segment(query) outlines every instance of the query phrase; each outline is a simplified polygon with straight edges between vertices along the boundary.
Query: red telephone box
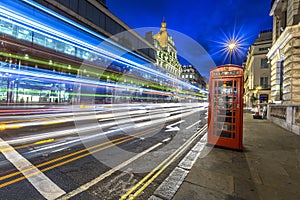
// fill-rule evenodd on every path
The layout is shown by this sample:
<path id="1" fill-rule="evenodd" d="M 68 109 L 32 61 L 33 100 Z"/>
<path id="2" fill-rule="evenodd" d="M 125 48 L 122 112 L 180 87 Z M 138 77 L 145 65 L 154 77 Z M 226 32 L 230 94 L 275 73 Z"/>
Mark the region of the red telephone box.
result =
<path id="1" fill-rule="evenodd" d="M 244 89 L 243 87 L 244 83 L 243 78 L 243 68 L 239 66 L 234 65 L 226 65 L 220 66 L 210 71 L 209 92 L 208 126 L 208 132 L 207 143 L 209 144 L 235 149 L 242 150 L 243 130 L 243 93 Z"/>

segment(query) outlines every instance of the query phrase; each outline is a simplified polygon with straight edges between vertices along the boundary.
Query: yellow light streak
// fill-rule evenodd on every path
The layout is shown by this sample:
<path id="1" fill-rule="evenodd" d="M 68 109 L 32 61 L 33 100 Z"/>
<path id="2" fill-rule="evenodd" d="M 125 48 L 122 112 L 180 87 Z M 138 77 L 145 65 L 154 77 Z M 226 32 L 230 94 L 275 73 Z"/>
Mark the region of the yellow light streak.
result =
<path id="1" fill-rule="evenodd" d="M 48 140 L 42 140 L 34 143 L 34 144 L 38 145 L 46 143 L 54 142 L 56 140 L 52 139 L 46 139 Z"/>
<path id="2" fill-rule="evenodd" d="M 6 129 L 6 124 L 0 124 L 0 131 L 2 131 Z"/>

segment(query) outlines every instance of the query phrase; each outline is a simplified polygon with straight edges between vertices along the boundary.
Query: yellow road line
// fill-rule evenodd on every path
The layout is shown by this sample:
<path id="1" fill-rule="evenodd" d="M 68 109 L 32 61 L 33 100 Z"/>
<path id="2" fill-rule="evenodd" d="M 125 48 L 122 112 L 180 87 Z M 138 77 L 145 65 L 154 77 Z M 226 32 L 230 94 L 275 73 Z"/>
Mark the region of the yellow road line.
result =
<path id="1" fill-rule="evenodd" d="M 131 200 L 135 199 L 138 195 L 154 181 L 170 164 L 176 160 L 179 155 L 183 153 L 186 149 L 200 134 L 202 132 L 206 129 L 206 126 L 205 125 L 202 129 L 195 134 L 186 142 L 178 149 L 167 158 L 161 163 L 156 167 L 149 173 L 140 181 L 123 195 L 122 196 L 120 199 L 120 200 L 124 200 L 128 198 Z M 141 186 L 143 186 L 139 189 L 137 189 Z M 133 194 L 131 194 L 135 191 L 137 191 Z M 160 169 L 159 171 L 157 170 Z"/>
<path id="2" fill-rule="evenodd" d="M 38 165 L 35 167 L 42 167 L 49 164 L 56 162 L 69 157 L 76 155 L 89 150 L 95 148 L 102 146 L 111 142 L 114 142 L 114 140 L 110 141 L 107 141 L 107 142 L 96 145 L 95 146 L 84 149 L 81 150 L 58 158 L 45 162 Z M 20 174 L 20 172 L 14 172 L 16 173 L 12 173 L 5 176 L 0 177 L 0 181 L 11 177 Z M 130 136 L 126 136 L 126 137 L 115 139 L 116 141 L 119 140 L 123 139 L 127 137 L 129 137 Z M 32 169 L 29 168 L 27 169 L 23 169 L 28 171 Z"/>
<path id="3" fill-rule="evenodd" d="M 54 199 L 66 193 L 65 192 L 64 190 L 63 190 L 50 179 L 36 167 L 29 161 L 20 154 L 15 150 L 12 150 L 4 153 L 3 152 L 3 156 L 12 164 L 23 174 L 24 179 L 26 178 L 37 191 L 46 199 Z M 3 140 L 0 137 L 1 147 L 3 147 L 10 148 L 11 146 Z M 31 168 L 31 171 L 24 172 L 23 168 Z M 51 192 L 44 189 L 48 187 L 51 188 Z M 37 174 L 37 176 L 32 178 L 31 174 Z"/>
<path id="4" fill-rule="evenodd" d="M 123 168 L 139 158 L 143 156 L 153 150 L 162 145 L 164 143 L 159 143 L 155 145 L 134 156 L 118 165 L 102 174 L 94 179 L 88 182 L 74 190 L 58 198 L 58 200 L 66 200 L 71 198 L 87 190 L 91 187 L 98 183 L 104 179 L 108 177 L 117 171 Z"/>
<path id="5" fill-rule="evenodd" d="M 41 172 L 44 172 L 49 170 L 63 165 L 79 159 L 87 156 L 93 153 L 95 153 L 102 150 L 106 149 L 113 146 L 116 146 L 116 144 L 119 144 L 127 141 L 131 139 L 127 139 L 122 141 L 121 141 L 114 144 L 109 145 L 96 150 L 91 152 L 86 153 L 76 157 L 70 159 L 56 164 L 46 168 L 41 169 L 40 172 L 30 173 L 27 177 L 30 177 L 34 176 L 40 173 Z M 0 184 L 0 188 L 4 187 L 11 184 L 15 183 L 22 180 L 26 178 L 26 177 L 20 177 L 19 178 L 11 180 L 11 181 L 6 182 L 2 184 Z M 29 171 L 27 168 L 26 171 Z M 37 165 L 36 167 L 38 167 Z"/>
<path id="6" fill-rule="evenodd" d="M 140 136 L 147 134 L 148 134 L 149 130 L 148 130 L 137 134 L 130 136 L 127 136 L 110 141 L 91 147 L 72 153 L 46 162 L 35 166 L 37 168 L 56 162 L 61 160 L 78 154 L 104 145 L 113 142 L 120 140 L 122 141 L 120 141 L 109 145 L 93 151 L 91 151 L 82 155 L 73 158 L 51 166 L 40 170 L 42 172 L 52 169 L 56 167 L 61 166 L 70 162 L 74 161 L 92 154 L 117 145 L 135 138 L 131 136 Z M 13 183 L 15 183 L 22 180 L 26 178 L 26 177 L 19 177 L 19 178 L 0 184 L 0 188 L 4 187 Z M 12 173 L 5 176 L 0 177 L 0 181 L 21 174 L 21 172 L 17 171 L 19 172 Z M 29 171 L 33 169 L 32 168 L 28 168 L 23 170 L 23 172 Z M 28 177 L 36 175 L 37 174 L 29 174 L 27 177 Z M 151 131 L 154 129 L 150 129 Z"/>

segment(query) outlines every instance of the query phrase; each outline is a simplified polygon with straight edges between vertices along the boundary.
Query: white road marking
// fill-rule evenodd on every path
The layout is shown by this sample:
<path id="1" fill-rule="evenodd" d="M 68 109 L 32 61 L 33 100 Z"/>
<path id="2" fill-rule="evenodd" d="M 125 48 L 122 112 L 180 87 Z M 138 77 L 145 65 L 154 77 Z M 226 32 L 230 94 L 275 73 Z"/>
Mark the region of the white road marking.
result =
<path id="1" fill-rule="evenodd" d="M 186 120 L 181 120 L 179 121 L 174 123 L 167 126 L 167 127 L 171 127 L 181 123 L 185 121 Z"/>
<path id="2" fill-rule="evenodd" d="M 198 123 L 202 121 L 200 120 L 191 125 L 187 127 L 185 128 L 188 129 L 189 129 Z"/>
<path id="3" fill-rule="evenodd" d="M 170 174 L 158 187 L 154 192 L 154 195 L 147 200 L 158 199 L 172 199 L 187 175 L 190 171 L 206 145 L 207 125 L 206 125 L 204 129 L 200 129 L 203 131 L 206 131 L 199 141 L 192 149 L 181 161 L 179 164 Z"/>
<path id="4" fill-rule="evenodd" d="M 174 127 L 172 126 L 174 126 L 181 123 L 185 121 L 186 120 L 181 120 L 177 122 L 167 126 L 166 129 L 168 129 L 164 131 L 166 132 L 175 131 L 179 131 L 180 129 L 178 126 Z"/>
<path id="5" fill-rule="evenodd" d="M 162 142 L 165 143 L 171 140 L 170 136 L 169 138 L 164 139 Z"/>
<path id="6" fill-rule="evenodd" d="M 111 175 L 115 172 L 123 168 L 132 162 L 141 157 L 147 153 L 153 150 L 163 144 L 164 143 L 159 143 L 138 154 L 131 158 L 108 171 L 102 174 L 96 178 L 74 190 L 63 196 L 58 199 L 61 200 L 65 200 L 75 196 L 78 194 L 83 192 L 87 190 L 94 185 L 98 183 L 107 177 Z"/>
<path id="7" fill-rule="evenodd" d="M 3 140 L 0 137 L 0 149 L 2 153 L 6 158 L 8 160 L 21 172 L 32 185 L 36 188 L 39 193 L 47 199 L 50 200 L 55 199 L 60 196 L 66 193 L 37 168 L 21 155 L 11 146 Z"/>

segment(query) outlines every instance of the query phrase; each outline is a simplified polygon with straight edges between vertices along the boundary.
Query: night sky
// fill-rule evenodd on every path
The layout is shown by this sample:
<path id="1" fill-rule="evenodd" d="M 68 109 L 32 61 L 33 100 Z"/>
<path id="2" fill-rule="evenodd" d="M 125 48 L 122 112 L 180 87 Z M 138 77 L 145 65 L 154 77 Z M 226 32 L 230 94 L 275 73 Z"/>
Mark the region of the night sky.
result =
<path id="1" fill-rule="evenodd" d="M 151 30 L 156 34 L 159 30 L 163 18 L 167 23 L 167 29 L 169 34 L 173 36 L 180 60 L 181 64 L 186 64 L 190 63 L 194 65 L 202 75 L 208 77 L 209 70 L 216 66 L 229 63 L 229 56 L 228 51 L 225 51 L 224 43 L 233 37 L 238 38 L 239 42 L 239 50 L 233 53 L 233 64 L 241 65 L 245 61 L 247 52 L 249 47 L 258 36 L 260 31 L 267 30 L 272 28 L 272 17 L 269 16 L 271 0 L 180 0 L 153 0 L 149 1 L 133 0 L 107 0 L 108 9 L 133 29 L 142 28 L 137 30 L 145 38 L 145 31 Z M 190 40 L 198 43 L 189 44 Z M 145 27 L 153 27 L 151 28 L 144 28 Z"/>

